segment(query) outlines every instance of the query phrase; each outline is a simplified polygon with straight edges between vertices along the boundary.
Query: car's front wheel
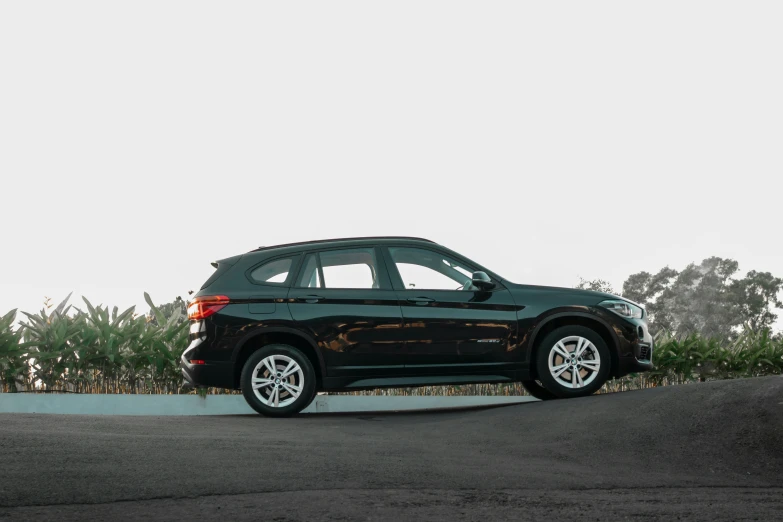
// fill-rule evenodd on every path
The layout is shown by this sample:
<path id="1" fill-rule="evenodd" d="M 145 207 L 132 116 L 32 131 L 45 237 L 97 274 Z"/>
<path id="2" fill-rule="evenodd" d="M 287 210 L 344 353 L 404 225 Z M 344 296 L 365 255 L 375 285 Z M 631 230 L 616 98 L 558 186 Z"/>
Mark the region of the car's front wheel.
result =
<path id="1" fill-rule="evenodd" d="M 564 326 L 552 331 L 543 339 L 536 352 L 536 364 L 537 376 L 547 391 L 561 398 L 579 397 L 589 395 L 601 388 L 608 378 L 611 368 L 611 359 L 608 347 L 601 336 L 591 329 L 583 326 Z"/>
<path id="2" fill-rule="evenodd" d="M 315 396 L 316 388 L 315 372 L 308 358 L 297 349 L 283 344 L 266 345 L 252 354 L 243 367 L 240 382 L 241 391 L 249 405 L 260 414 L 272 417 L 284 417 L 298 413 L 308 406 Z"/>
<path id="3" fill-rule="evenodd" d="M 550 400 L 557 399 L 558 397 L 541 385 L 538 381 L 534 380 L 522 380 L 521 383 L 524 389 L 532 396 L 538 399 L 543 400 Z"/>

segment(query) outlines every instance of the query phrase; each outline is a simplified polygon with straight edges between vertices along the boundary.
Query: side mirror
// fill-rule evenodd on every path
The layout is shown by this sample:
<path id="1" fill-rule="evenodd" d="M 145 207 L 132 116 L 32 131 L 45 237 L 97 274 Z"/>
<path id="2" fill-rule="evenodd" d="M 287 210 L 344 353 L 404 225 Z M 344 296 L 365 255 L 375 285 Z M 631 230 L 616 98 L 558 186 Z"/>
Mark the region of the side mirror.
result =
<path id="1" fill-rule="evenodd" d="M 490 278 L 485 272 L 481 271 L 477 271 L 472 274 L 472 284 L 476 287 L 481 290 L 488 290 L 493 289 L 495 285 Z"/>

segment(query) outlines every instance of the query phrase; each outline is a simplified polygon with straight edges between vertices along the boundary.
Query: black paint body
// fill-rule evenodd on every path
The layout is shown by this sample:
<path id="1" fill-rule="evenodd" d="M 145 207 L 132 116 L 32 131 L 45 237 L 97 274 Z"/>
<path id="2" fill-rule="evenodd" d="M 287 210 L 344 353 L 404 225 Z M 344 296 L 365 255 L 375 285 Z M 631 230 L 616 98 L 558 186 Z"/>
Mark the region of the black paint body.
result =
<path id="1" fill-rule="evenodd" d="M 217 262 L 216 273 L 195 296 L 227 295 L 232 302 L 212 316 L 191 324 L 191 343 L 182 356 L 183 376 L 194 385 L 238 389 L 241 367 L 253 351 L 270 342 L 294 345 L 309 357 L 318 375 L 318 390 L 352 390 L 366 388 L 518 381 L 535 377 L 533 360 L 537 344 L 548 332 L 561 325 L 576 324 L 591 327 L 605 339 L 612 356 L 612 377 L 651 369 L 652 341 L 644 315 L 640 320 L 623 317 L 599 305 L 602 301 L 619 298 L 610 294 L 584 290 L 515 284 L 446 248 L 426 240 L 411 238 L 362 238 L 285 245 L 261 249 Z M 456 260 L 475 271 L 485 271 L 495 285 L 491 290 L 406 290 L 387 249 L 395 245 L 427 249 Z M 378 267 L 377 289 L 296 288 L 296 284 L 307 253 L 353 247 L 374 248 Z M 254 268 L 271 260 L 295 255 L 287 282 L 278 284 L 255 284 L 248 275 Z M 206 365 L 191 365 L 189 360 L 204 360 Z"/>

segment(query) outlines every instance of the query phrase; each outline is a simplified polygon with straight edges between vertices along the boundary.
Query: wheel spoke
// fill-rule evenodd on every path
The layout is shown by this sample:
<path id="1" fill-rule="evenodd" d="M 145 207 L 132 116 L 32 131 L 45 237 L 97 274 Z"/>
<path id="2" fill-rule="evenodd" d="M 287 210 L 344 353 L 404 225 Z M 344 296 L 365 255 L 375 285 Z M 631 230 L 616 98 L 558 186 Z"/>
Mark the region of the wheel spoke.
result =
<path id="1" fill-rule="evenodd" d="M 577 387 L 582 387 L 584 386 L 584 382 L 578 369 L 574 369 L 573 373 L 576 377 L 577 383 Z"/>
<path id="2" fill-rule="evenodd" d="M 575 368 L 571 368 L 571 380 L 572 388 L 576 388 L 578 387 L 577 383 L 576 378 L 577 373 Z"/>
<path id="3" fill-rule="evenodd" d="M 580 337 L 575 348 L 574 353 L 577 357 L 580 355 L 583 349 L 583 346 L 586 340 L 584 338 Z"/>
<path id="4" fill-rule="evenodd" d="M 284 371 L 282 373 L 281 378 L 285 378 L 296 372 L 300 371 L 300 367 L 299 366 L 296 362 L 292 360 L 288 365 Z"/>
<path id="5" fill-rule="evenodd" d="M 591 360 L 583 360 L 580 364 L 586 369 L 592 371 L 598 371 L 600 366 L 600 362 L 599 361 Z"/>
<path id="6" fill-rule="evenodd" d="M 565 346 L 561 343 L 563 342 L 559 342 L 553 347 L 553 351 L 554 351 L 560 355 L 565 358 L 569 357 L 569 355 L 568 351 Z"/>
<path id="7" fill-rule="evenodd" d="M 263 404 L 268 405 L 269 405 L 269 401 L 271 398 L 271 392 L 269 397 L 265 397 L 260 391 L 261 390 L 255 390 L 256 395 Z"/>
<path id="8" fill-rule="evenodd" d="M 570 363 L 566 363 L 552 368 L 552 373 L 555 378 L 557 378 L 568 369 Z"/>
<path id="9" fill-rule="evenodd" d="M 273 377 L 276 374 L 277 370 L 275 363 L 275 357 L 276 356 L 272 355 L 266 358 L 265 358 L 263 362 L 266 368 L 267 368 Z"/>
<path id="10" fill-rule="evenodd" d="M 286 383 L 282 383 L 283 388 L 290 393 L 293 397 L 294 398 L 296 398 L 300 395 L 301 391 L 301 387 L 300 387 Z"/>
<path id="11" fill-rule="evenodd" d="M 592 345 L 590 341 L 584 338 L 580 338 L 579 343 L 576 350 L 576 357 L 580 357 L 585 350 Z"/>
<path id="12" fill-rule="evenodd" d="M 271 396 L 270 397 L 270 401 L 272 401 L 273 399 L 274 405 L 273 403 L 274 408 L 279 406 L 279 388 L 274 388 Z"/>
<path id="13" fill-rule="evenodd" d="M 253 378 L 252 381 L 252 388 L 254 389 L 258 389 L 263 388 L 270 385 L 274 382 L 272 379 L 258 378 Z"/>

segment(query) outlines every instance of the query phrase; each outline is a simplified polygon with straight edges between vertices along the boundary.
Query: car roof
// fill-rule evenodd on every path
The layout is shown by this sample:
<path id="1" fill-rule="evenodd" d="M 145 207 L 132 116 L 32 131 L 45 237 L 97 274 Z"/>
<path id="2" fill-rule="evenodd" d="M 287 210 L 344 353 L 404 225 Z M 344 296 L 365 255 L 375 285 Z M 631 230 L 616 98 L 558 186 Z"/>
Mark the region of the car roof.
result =
<path id="1" fill-rule="evenodd" d="M 260 257 L 265 259 L 309 250 L 332 246 L 341 247 L 360 247 L 368 244 L 379 245 L 387 244 L 391 245 L 398 244 L 429 246 L 437 246 L 440 251 L 480 268 L 492 277 L 500 281 L 506 281 L 503 277 L 458 253 L 440 244 L 425 238 L 406 236 L 369 236 L 365 237 L 357 237 L 326 239 L 283 244 L 260 247 L 247 253 L 251 259 Z"/>
<path id="2" fill-rule="evenodd" d="M 422 238 L 405 236 L 370 236 L 366 237 L 337 238 L 307 241 L 267 246 L 263 246 L 253 250 L 252 252 L 286 249 L 292 247 L 306 247 L 311 245 L 322 246 L 328 246 L 332 244 L 344 246 L 353 244 L 360 245 L 369 242 L 373 243 L 396 242 L 400 241 L 411 242 L 423 242 L 429 244 L 437 244 L 430 240 Z"/>

